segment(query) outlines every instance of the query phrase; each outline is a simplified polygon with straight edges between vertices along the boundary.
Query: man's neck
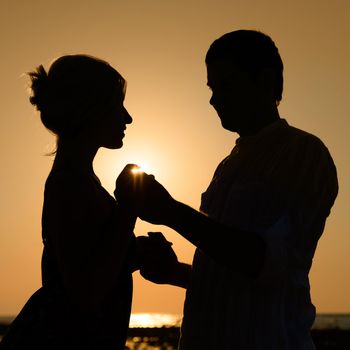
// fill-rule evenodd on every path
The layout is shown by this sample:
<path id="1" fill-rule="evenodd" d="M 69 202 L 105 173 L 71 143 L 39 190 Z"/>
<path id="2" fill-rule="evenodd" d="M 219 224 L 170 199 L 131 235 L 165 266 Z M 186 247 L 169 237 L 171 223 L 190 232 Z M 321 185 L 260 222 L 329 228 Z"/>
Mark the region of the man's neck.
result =
<path id="1" fill-rule="evenodd" d="M 247 128 L 242 128 L 241 130 L 237 130 L 237 134 L 238 133 L 240 137 L 253 136 L 257 134 L 257 133 L 264 128 L 280 119 L 280 117 L 277 108 L 273 111 L 269 111 L 268 113 L 262 113 L 258 115 L 254 118 L 254 122 L 248 123 L 250 124 L 245 127 Z"/>

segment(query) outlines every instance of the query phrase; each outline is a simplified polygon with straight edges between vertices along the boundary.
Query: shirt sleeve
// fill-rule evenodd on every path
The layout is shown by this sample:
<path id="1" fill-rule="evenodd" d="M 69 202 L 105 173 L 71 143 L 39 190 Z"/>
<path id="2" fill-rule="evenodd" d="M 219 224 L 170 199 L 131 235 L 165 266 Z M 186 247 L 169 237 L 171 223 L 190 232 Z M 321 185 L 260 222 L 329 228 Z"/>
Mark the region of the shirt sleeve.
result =
<path id="1" fill-rule="evenodd" d="M 282 172 L 287 180 L 286 185 L 288 189 L 291 200 L 291 205 L 301 205 L 303 209 L 312 210 L 323 207 L 325 215 L 329 216 L 329 211 L 333 204 L 338 192 L 337 172 L 330 153 L 321 140 L 314 136 L 309 135 L 307 136 L 299 137 L 295 143 L 293 152 L 288 152 L 291 154 L 286 154 L 286 165 Z"/>
<path id="2" fill-rule="evenodd" d="M 290 218 L 286 215 L 279 218 L 277 222 L 263 232 L 258 232 L 264 241 L 265 245 L 265 256 L 262 269 L 257 280 L 258 283 L 273 286 L 283 283 L 285 277 L 287 273 L 290 245 L 290 237 L 292 233 L 292 228 Z"/>
<path id="3" fill-rule="evenodd" d="M 338 192 L 338 186 L 336 170 L 332 159 L 327 149 L 320 140 L 310 135 L 298 141 L 294 148 L 294 152 L 287 156 L 285 164 L 280 173 L 280 177 L 285 177 L 286 181 L 276 188 L 276 192 L 283 198 L 278 202 L 282 203 L 279 219 L 267 229 L 260 233 L 265 242 L 266 250 L 264 265 L 259 280 L 263 283 L 271 284 L 282 283 L 285 277 L 290 273 L 289 269 L 301 271 L 307 275 L 311 267 L 313 256 L 319 239 L 323 232 L 325 223 Z"/>

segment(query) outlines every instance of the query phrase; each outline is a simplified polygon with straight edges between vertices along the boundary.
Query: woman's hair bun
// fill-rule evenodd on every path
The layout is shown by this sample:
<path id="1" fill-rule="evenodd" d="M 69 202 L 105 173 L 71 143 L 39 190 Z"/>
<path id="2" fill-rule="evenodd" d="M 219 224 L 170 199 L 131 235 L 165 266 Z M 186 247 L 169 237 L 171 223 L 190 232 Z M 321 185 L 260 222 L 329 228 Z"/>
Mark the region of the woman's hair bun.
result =
<path id="1" fill-rule="evenodd" d="M 31 80 L 31 85 L 32 95 L 29 99 L 31 104 L 35 106 L 40 112 L 44 111 L 47 105 L 48 101 L 49 90 L 48 75 L 43 65 L 40 65 L 35 71 L 28 73 Z"/>

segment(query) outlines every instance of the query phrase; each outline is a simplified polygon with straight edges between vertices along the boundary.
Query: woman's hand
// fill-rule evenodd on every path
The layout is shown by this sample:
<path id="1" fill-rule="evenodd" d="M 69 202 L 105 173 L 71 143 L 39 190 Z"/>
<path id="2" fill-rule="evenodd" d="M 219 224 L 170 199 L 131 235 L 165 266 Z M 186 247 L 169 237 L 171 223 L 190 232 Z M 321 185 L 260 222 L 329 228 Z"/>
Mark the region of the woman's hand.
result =
<path id="1" fill-rule="evenodd" d="M 116 186 L 114 191 L 114 195 L 116 199 L 119 206 L 120 207 L 132 214 L 138 215 L 141 197 L 142 194 L 139 188 L 135 178 L 133 175 L 133 169 L 137 169 L 137 165 L 132 164 L 128 164 L 122 171 L 118 177 L 116 181 Z"/>
<path id="2" fill-rule="evenodd" d="M 186 288 L 191 268 L 190 266 L 179 262 L 175 253 L 172 248 L 172 243 L 166 240 L 166 239 L 161 232 L 149 232 L 148 236 L 141 236 L 137 237 L 137 248 L 140 267 L 140 273 L 145 279 L 157 284 L 168 284 Z"/>

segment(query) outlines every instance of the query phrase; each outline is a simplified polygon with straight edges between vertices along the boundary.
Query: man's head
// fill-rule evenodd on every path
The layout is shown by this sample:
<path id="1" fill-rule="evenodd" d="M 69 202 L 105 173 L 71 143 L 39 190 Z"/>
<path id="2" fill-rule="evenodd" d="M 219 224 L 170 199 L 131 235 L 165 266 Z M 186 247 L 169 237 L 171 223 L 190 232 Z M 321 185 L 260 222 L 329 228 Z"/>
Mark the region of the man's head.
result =
<path id="1" fill-rule="evenodd" d="M 210 101 L 218 113 L 224 128 L 244 134 L 246 128 L 259 129 L 272 118 L 272 113 L 277 113 L 277 106 L 282 99 L 283 83 L 283 64 L 277 48 L 269 36 L 257 31 L 249 30 L 238 30 L 224 35 L 212 43 L 206 55 L 206 62 L 208 73 L 208 86 L 212 89 L 213 95 Z"/>

